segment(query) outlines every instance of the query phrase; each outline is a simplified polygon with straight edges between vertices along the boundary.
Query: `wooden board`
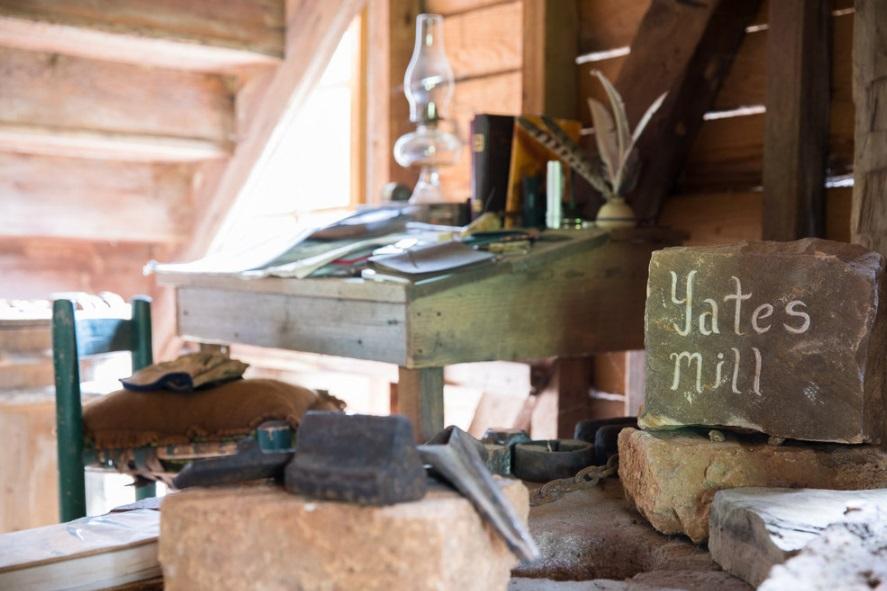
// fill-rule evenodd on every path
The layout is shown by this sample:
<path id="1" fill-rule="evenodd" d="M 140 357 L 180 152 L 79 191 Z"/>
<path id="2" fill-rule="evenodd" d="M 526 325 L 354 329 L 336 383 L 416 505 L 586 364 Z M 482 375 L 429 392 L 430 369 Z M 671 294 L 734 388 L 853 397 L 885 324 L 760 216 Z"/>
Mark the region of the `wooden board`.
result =
<path id="1" fill-rule="evenodd" d="M 228 0 L 221 2 L 210 0 L 102 0 L 86 2 L 78 0 L 11 0 L 0 5 L 0 41 L 3 45 L 38 51 L 76 55 L 98 59 L 183 68 L 216 69 L 247 63 L 280 61 L 284 52 L 284 0 Z"/>
<path id="2" fill-rule="evenodd" d="M 172 243 L 183 239 L 189 227 L 192 214 L 189 197 L 192 170 L 189 166 L 115 162 L 6 153 L 0 153 L 0 216 L 4 223 L 0 225 L 0 236 L 34 236 L 91 239 L 98 237 L 110 241 Z"/>
<path id="3" fill-rule="evenodd" d="M 51 238 L 0 238 L 0 277 L 3 277 L 2 296 L 10 298 L 48 298 L 53 292 L 80 291 L 95 293 L 102 291 L 112 291 L 127 299 L 134 295 L 151 293 L 155 278 L 143 276 L 141 266 L 153 258 L 164 258 L 163 251 L 146 244 L 97 242 Z"/>
<path id="4" fill-rule="evenodd" d="M 605 51 L 630 45 L 633 40 L 639 24 L 652 0 L 577 0 L 579 8 L 580 22 L 580 54 Z M 752 21 L 754 25 L 766 24 L 770 0 L 764 0 Z M 853 0 L 833 0 L 833 10 L 842 10 L 853 9 Z"/>
<path id="5" fill-rule="evenodd" d="M 521 32 L 522 1 L 517 0 L 485 7 L 452 16 L 444 19 L 444 34 L 446 51 L 457 80 L 487 75 L 521 68 L 522 37 Z"/>
<path id="6" fill-rule="evenodd" d="M 234 137 L 234 93 L 221 76 L 99 61 L 47 53 L 38 53 L 0 47 L 0 74 L 5 82 L 0 88 L 0 135 L 6 128 L 12 132 L 45 131 L 78 133 L 115 134 L 138 138 L 147 143 L 168 138 L 208 142 L 217 145 L 220 152 L 228 150 Z"/>
<path id="7" fill-rule="evenodd" d="M 426 0 L 425 5 L 426 12 L 439 14 L 446 16 L 473 11 L 484 7 L 502 2 L 502 0 Z"/>
<path id="8" fill-rule="evenodd" d="M 669 197 L 665 202 L 660 220 L 662 225 L 686 232 L 689 236 L 686 245 L 723 244 L 745 240 L 762 240 L 762 192 L 739 192 L 734 193 L 680 195 Z M 852 189 L 847 188 L 835 188 L 826 190 L 826 238 L 839 241 L 850 241 L 850 205 Z"/>
<path id="9" fill-rule="evenodd" d="M 855 18 L 856 31 L 853 56 L 853 92 L 858 108 L 855 121 L 856 145 L 851 227 L 853 241 L 887 255 L 887 213 L 884 198 L 887 181 L 887 153 L 884 148 L 887 137 L 887 120 L 883 106 L 887 100 L 887 59 L 885 61 L 887 24 L 887 8 L 884 3 L 874 0 L 858 0 Z"/>
<path id="10" fill-rule="evenodd" d="M 578 45 L 579 24 L 576 1 L 548 0 L 523 0 L 523 50 L 521 108 L 521 113 L 542 114 L 562 118 L 576 119 L 579 100 L 577 94 L 577 74 L 573 65 Z"/>
<path id="11" fill-rule="evenodd" d="M 764 240 L 793 240 L 810 236 L 824 236 L 826 146 L 830 105 L 830 29 L 832 18 L 829 11 L 830 0 L 783 0 L 770 5 L 766 70 L 767 80 L 763 178 L 764 200 L 763 234 Z"/>

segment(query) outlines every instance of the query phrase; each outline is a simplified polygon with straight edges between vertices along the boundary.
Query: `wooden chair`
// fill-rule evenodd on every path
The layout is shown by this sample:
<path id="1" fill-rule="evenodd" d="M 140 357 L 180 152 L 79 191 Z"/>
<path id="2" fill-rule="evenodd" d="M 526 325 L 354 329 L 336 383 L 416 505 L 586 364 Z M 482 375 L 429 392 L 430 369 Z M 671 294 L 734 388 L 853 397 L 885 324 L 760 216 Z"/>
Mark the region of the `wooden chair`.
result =
<path id="1" fill-rule="evenodd" d="M 73 301 L 63 299 L 53 301 L 52 337 L 54 372 L 55 373 L 60 517 L 63 522 L 86 516 L 85 466 L 96 461 L 95 454 L 85 451 L 82 412 L 79 363 L 80 357 L 119 351 L 131 351 L 133 372 L 152 364 L 152 349 L 150 299 L 146 297 L 137 297 L 132 300 L 132 318 L 75 318 Z M 136 498 L 141 499 L 154 496 L 156 492 L 153 483 L 137 483 Z"/>

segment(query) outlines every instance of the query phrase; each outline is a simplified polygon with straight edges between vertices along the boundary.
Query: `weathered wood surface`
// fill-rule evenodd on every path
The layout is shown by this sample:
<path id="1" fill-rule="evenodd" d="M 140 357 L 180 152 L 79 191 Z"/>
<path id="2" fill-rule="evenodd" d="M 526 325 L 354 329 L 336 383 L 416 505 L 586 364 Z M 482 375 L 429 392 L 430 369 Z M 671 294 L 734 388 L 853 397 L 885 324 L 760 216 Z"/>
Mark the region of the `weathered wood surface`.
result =
<path id="1" fill-rule="evenodd" d="M 578 355 L 605 350 L 626 350 L 641 346 L 641 324 L 647 266 L 651 250 L 677 242 L 675 233 L 652 230 L 614 233 L 612 239 L 600 231 L 585 232 L 577 242 L 541 243 L 531 255 L 509 259 L 495 265 L 397 287 L 373 286 L 359 282 L 326 280 L 322 292 L 309 293 L 319 282 L 277 279 L 255 281 L 194 275 L 179 285 L 179 333 L 196 340 L 241 343 L 384 361 L 411 368 L 438 367 L 458 362 L 527 359 L 558 355 Z M 166 284 L 177 285 L 181 276 L 164 276 Z M 627 325 L 624 318 L 634 318 L 638 321 Z M 369 300 L 377 295 L 386 301 Z"/>
<path id="2" fill-rule="evenodd" d="M 444 380 L 443 367 L 437 367 L 418 369 L 410 369 L 402 367 L 399 370 L 399 377 L 397 385 L 397 395 L 398 413 L 403 415 L 410 419 L 416 441 L 422 443 L 427 441 L 444 427 L 444 401 L 443 396 Z"/>
<path id="3" fill-rule="evenodd" d="M 493 4 L 501 3 L 503 0 L 426 0 L 426 11 L 447 16 L 473 11 Z"/>
<path id="4" fill-rule="evenodd" d="M 711 506 L 708 547 L 713 559 L 724 569 L 756 587 L 766 579 L 773 566 L 785 562 L 822 534 L 830 524 L 842 521 L 846 516 L 848 507 L 872 506 L 887 511 L 887 490 L 855 491 L 839 491 L 815 489 L 759 488 L 750 487 L 718 491 Z"/>
<path id="5" fill-rule="evenodd" d="M 192 214 L 187 196 L 190 192 L 192 171 L 190 166 L 116 162 L 7 153 L 0 154 L 0 236 L 33 236 L 90 239 L 100 238 L 109 241 L 171 243 L 184 239 Z"/>
<path id="6" fill-rule="evenodd" d="M 56 523 L 58 519 L 56 442 L 55 435 L 55 404 L 53 388 L 48 388 L 43 392 L 20 393 L 0 392 L 0 430 L 3 434 L 4 444 L 0 449 L 0 470 L 3 474 L 4 485 L 0 487 L 0 533 L 37 527 Z"/>
<path id="7" fill-rule="evenodd" d="M 82 141 L 87 149 L 103 138 L 158 146 L 159 151 L 168 137 L 173 145 L 197 141 L 204 151 L 211 150 L 217 155 L 230 150 L 234 134 L 234 94 L 221 76 L 100 61 L 48 53 L 38 53 L 0 47 L 0 72 L 5 82 L 0 88 L 0 137 L 9 133 L 22 144 L 19 149 L 41 152 L 39 138 L 43 137 L 51 153 L 53 144 L 63 141 L 51 139 L 58 132 L 67 143 Z"/>
<path id="8" fill-rule="evenodd" d="M 202 0 L 179 2 L 172 0 L 101 0 L 93 2 L 78 0 L 11 0 L 0 5 L 0 44 L 35 51 L 45 51 L 105 60 L 191 69 L 215 70 L 252 63 L 275 63 L 282 59 L 284 52 L 284 0 L 237 0 L 221 2 Z"/>
<path id="9" fill-rule="evenodd" d="M 854 182 L 851 221 L 852 240 L 887 255 L 887 210 L 884 197 L 887 186 L 887 116 L 883 107 L 887 102 L 887 60 L 884 56 L 887 51 L 887 5 L 876 0 L 856 0 L 853 60 L 853 93 L 857 108 L 855 122 L 856 144 L 854 158 Z"/>
<path id="10" fill-rule="evenodd" d="M 273 293 L 256 293 L 248 290 L 236 291 L 184 287 L 177 289 L 178 329 L 180 335 L 190 340 L 224 344 L 240 343 L 403 364 L 407 358 L 405 332 L 405 305 L 342 299 L 295 296 Z"/>
<path id="11" fill-rule="evenodd" d="M 641 167 L 644 171 L 637 185 L 628 196 L 636 215 L 643 220 L 652 220 L 657 217 L 664 197 L 670 192 L 678 173 L 682 170 L 705 113 L 709 110 L 757 7 L 758 1 L 740 0 L 721 0 L 703 5 L 661 1 L 653 2 L 640 25 L 630 53 L 621 69 L 615 85 L 626 99 L 626 113 L 632 125 L 636 124 L 651 103 L 665 91 L 669 94 L 637 144 Z"/>
<path id="12" fill-rule="evenodd" d="M 521 113 L 542 114 L 565 118 L 575 118 L 578 110 L 577 73 L 573 64 L 578 51 L 579 22 L 576 2 L 557 0 L 523 0 L 523 48 Z"/>
<path id="13" fill-rule="evenodd" d="M 829 30 L 832 20 L 829 0 L 783 0 L 770 3 L 766 69 L 767 81 L 763 175 L 764 201 L 763 236 L 765 240 L 791 240 L 811 236 L 823 236 L 825 229 L 825 189 L 827 142 L 830 99 L 829 73 L 830 69 Z"/>
<path id="14" fill-rule="evenodd" d="M 672 196 L 665 201 L 660 221 L 663 226 L 686 232 L 689 237 L 686 244 L 690 245 L 713 244 L 723 244 L 745 240 L 762 240 L 763 193 L 759 192 L 736 192 L 707 194 L 703 193 Z M 826 238 L 839 241 L 850 241 L 850 215 L 852 190 L 848 188 L 833 188 L 826 191 Z"/>
<path id="15" fill-rule="evenodd" d="M 522 25 L 522 5 L 526 4 L 518 0 L 495 4 L 444 18 L 444 35 L 446 51 L 456 80 L 472 78 L 520 69 L 521 65 L 521 51 L 524 44 L 523 37 L 520 33 Z"/>
<path id="16" fill-rule="evenodd" d="M 725 118 L 704 121 L 688 157 L 684 172 L 678 183 L 680 191 L 742 190 L 762 186 L 764 114 L 753 110 Z M 853 14 L 841 12 L 830 22 L 832 57 L 830 67 L 831 89 L 831 104 L 829 114 L 828 164 L 830 175 L 844 174 L 852 168 L 853 138 L 853 105 L 850 61 L 853 43 Z M 745 35 L 730 69 L 711 107 L 711 111 L 730 111 L 745 107 L 762 108 L 766 101 L 766 49 L 769 32 L 765 29 L 756 29 Z M 605 98 L 599 84 L 589 75 L 592 69 L 602 70 L 612 81 L 617 78 L 626 57 L 622 55 L 599 60 L 582 62 L 578 67 L 581 97 Z M 585 124 L 590 125 L 590 115 L 585 108 L 579 110 Z M 604 28 L 601 22 L 595 30 Z"/>
<path id="17" fill-rule="evenodd" d="M 105 291 L 115 292 L 126 299 L 139 294 L 151 293 L 155 282 L 153 277 L 144 277 L 141 266 L 153 258 L 168 258 L 163 248 L 144 243 L 113 243 L 66 239 L 30 237 L 10 238 L 0 238 L 0 275 L 3 279 L 4 297 L 30 299 L 45 299 L 51 292 L 82 291 L 90 293 Z"/>
<path id="18" fill-rule="evenodd" d="M 653 0 L 578 0 L 581 24 L 580 49 L 581 54 L 585 54 L 629 46 L 634 38 L 646 11 Z M 773 0 L 763 0 L 752 20 L 752 25 L 766 24 L 768 20 L 769 5 Z M 832 0 L 833 10 L 842 11 L 853 8 L 854 0 Z"/>

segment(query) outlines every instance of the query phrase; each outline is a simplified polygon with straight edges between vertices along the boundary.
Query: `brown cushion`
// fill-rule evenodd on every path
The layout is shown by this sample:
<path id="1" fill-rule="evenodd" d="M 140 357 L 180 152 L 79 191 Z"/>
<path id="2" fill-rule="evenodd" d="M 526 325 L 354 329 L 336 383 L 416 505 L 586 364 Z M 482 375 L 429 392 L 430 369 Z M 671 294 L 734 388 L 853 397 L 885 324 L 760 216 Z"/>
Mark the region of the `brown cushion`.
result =
<path id="1" fill-rule="evenodd" d="M 198 439 L 204 440 L 245 436 L 265 420 L 282 419 L 295 427 L 307 410 L 341 410 L 341 403 L 330 397 L 319 396 L 315 391 L 271 379 L 247 379 L 234 381 L 205 390 L 185 393 L 166 391 L 138 392 L 120 390 L 87 403 L 83 410 L 84 429 L 87 440 L 100 449 L 131 448 L 153 445 L 185 444 Z"/>

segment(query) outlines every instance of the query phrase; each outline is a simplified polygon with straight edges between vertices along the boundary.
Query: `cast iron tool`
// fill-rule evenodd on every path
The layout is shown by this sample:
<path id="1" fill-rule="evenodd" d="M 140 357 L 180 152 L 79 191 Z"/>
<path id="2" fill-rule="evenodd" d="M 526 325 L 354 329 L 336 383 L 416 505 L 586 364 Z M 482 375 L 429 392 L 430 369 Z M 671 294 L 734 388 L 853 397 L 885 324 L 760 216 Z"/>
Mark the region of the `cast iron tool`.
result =
<path id="1" fill-rule="evenodd" d="M 236 453 L 232 455 L 205 459 L 191 462 L 173 478 L 173 487 L 181 489 L 197 486 L 207 486 L 233 484 L 246 481 L 281 477 L 285 467 L 293 457 L 291 446 L 291 429 L 285 421 L 269 421 L 259 426 L 255 438 L 249 437 L 238 442 Z"/>
<path id="2" fill-rule="evenodd" d="M 546 482 L 557 479 L 572 477 L 580 470 L 594 463 L 594 447 L 586 442 L 573 439 L 557 439 L 555 440 L 537 440 L 515 445 L 512 466 L 515 476 L 524 480 L 539 482 Z"/>
<path id="3" fill-rule="evenodd" d="M 477 440 L 455 426 L 450 426 L 433 437 L 428 444 L 418 446 L 418 452 L 423 461 L 430 466 L 432 473 L 455 488 L 472 503 L 483 518 L 490 523 L 504 540 L 511 551 L 522 560 L 534 560 L 540 556 L 540 552 L 534 540 L 501 491 L 484 463 Z"/>
<path id="4" fill-rule="evenodd" d="M 483 435 L 481 441 L 485 448 L 487 453 L 485 461 L 488 468 L 495 474 L 509 476 L 513 474 L 513 456 L 514 446 L 518 443 L 530 442 L 530 438 L 525 431 L 514 428 L 488 428 Z"/>
<path id="5" fill-rule="evenodd" d="M 637 428 L 637 417 L 618 417 L 614 418 L 579 421 L 575 426 L 574 438 L 593 444 L 595 449 L 595 465 L 605 465 L 609 458 L 618 452 L 618 435 L 621 430 L 628 427 Z"/>
<path id="6" fill-rule="evenodd" d="M 290 492 L 322 499 L 381 506 L 421 499 L 427 492 L 427 480 L 424 466 L 415 446 L 410 421 L 402 416 L 345 415 L 340 413 L 309 411 L 304 417 L 297 432 L 296 454 L 285 470 L 285 487 Z"/>

